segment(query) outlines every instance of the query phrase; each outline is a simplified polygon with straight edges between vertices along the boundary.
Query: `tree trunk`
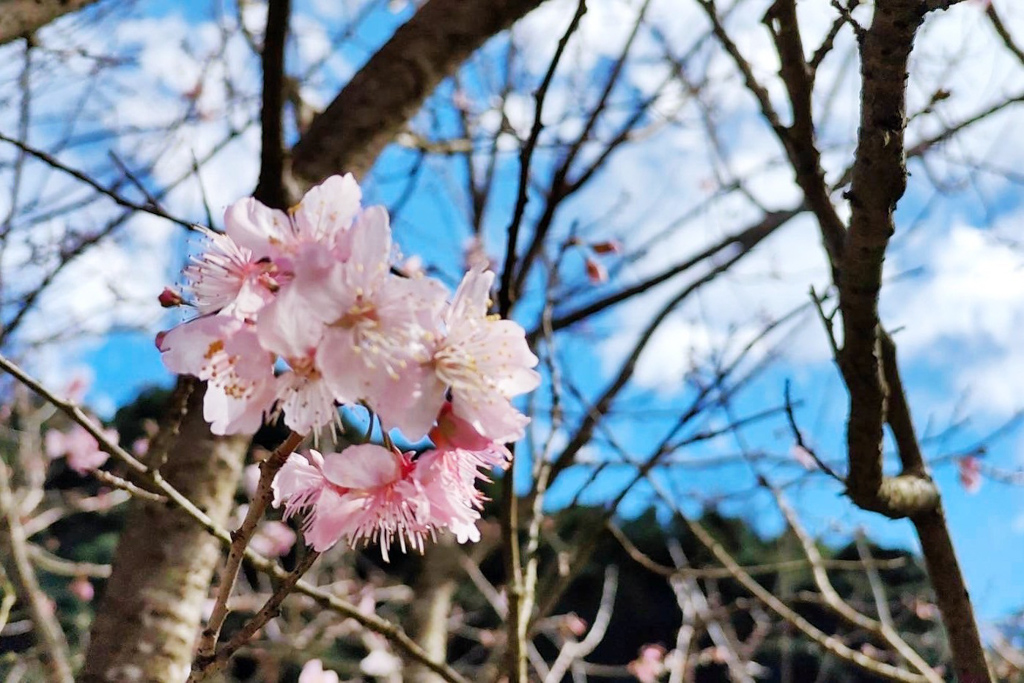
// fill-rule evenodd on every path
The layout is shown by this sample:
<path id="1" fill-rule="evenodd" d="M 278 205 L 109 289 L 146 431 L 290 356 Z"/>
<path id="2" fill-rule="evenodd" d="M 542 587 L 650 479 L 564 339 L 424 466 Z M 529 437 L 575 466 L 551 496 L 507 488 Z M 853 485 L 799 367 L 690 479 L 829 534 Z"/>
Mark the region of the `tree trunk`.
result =
<path id="1" fill-rule="evenodd" d="M 85 682 L 116 681 L 185 681 L 190 670 L 194 644 L 210 582 L 221 554 L 219 542 L 181 511 L 163 504 L 136 499 L 131 505 L 125 529 L 118 545 L 112 572 L 94 622 L 82 677 Z M 224 526 L 230 511 L 248 445 L 249 437 L 215 437 L 210 434 L 202 412 L 203 391 L 198 387 L 191 395 L 178 440 L 168 454 L 167 463 L 160 469 L 164 477 L 217 523 Z"/>

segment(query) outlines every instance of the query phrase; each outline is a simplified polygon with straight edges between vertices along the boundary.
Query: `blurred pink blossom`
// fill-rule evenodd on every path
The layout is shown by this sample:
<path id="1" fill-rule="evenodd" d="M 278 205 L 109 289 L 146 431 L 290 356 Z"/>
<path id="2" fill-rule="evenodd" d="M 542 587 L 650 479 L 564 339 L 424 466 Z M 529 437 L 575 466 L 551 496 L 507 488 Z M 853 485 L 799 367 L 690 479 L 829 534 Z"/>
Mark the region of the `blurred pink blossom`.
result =
<path id="1" fill-rule="evenodd" d="M 53 459 L 65 457 L 68 467 L 81 475 L 85 475 L 101 466 L 109 458 L 109 454 L 99 449 L 99 444 L 95 438 L 80 425 L 74 424 L 67 433 L 52 428 L 46 432 L 44 439 L 44 448 L 47 456 Z M 120 437 L 115 429 L 109 428 L 101 432 L 111 441 L 116 443 Z"/>
<path id="2" fill-rule="evenodd" d="M 324 670 L 322 662 L 318 658 L 307 662 L 304 666 L 299 676 L 298 683 L 339 683 L 339 677 L 337 673 L 329 670 Z"/>
<path id="3" fill-rule="evenodd" d="M 277 521 L 265 521 L 258 528 L 250 542 L 250 547 L 255 551 L 267 557 L 275 558 L 287 555 L 293 547 L 296 540 L 296 534 L 287 524 Z"/>
<path id="4" fill-rule="evenodd" d="M 91 602 L 95 594 L 95 590 L 92 584 L 86 576 L 78 576 L 69 584 L 68 589 L 75 597 L 84 602 Z"/>
<path id="5" fill-rule="evenodd" d="M 978 458 L 973 456 L 968 456 L 957 459 L 959 477 L 960 483 L 968 494 L 975 494 L 980 490 L 982 483 L 982 475 Z"/>
<path id="6" fill-rule="evenodd" d="M 641 647 L 638 658 L 628 663 L 628 671 L 642 683 L 655 683 L 667 670 L 664 662 L 666 650 L 663 646 L 656 644 L 648 644 Z"/>

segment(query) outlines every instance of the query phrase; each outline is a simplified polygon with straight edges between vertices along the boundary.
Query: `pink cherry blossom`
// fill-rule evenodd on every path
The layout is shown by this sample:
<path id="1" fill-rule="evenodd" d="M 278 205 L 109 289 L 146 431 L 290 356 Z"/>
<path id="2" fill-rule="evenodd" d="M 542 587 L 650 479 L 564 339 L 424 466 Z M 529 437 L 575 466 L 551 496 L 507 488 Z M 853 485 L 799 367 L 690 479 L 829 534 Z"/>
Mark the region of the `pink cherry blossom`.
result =
<path id="1" fill-rule="evenodd" d="M 230 236 L 204 230 L 207 241 L 207 250 L 193 258 L 191 264 L 185 268 L 184 273 L 190 284 L 188 288 L 192 294 L 196 308 L 202 314 L 214 313 L 223 310 L 241 318 L 252 317 L 270 300 L 279 285 L 276 277 L 276 266 L 268 259 L 257 259 L 251 249 L 239 246 Z"/>
<path id="2" fill-rule="evenodd" d="M 293 453 L 273 481 L 274 506 L 284 505 L 286 518 L 303 508 L 309 510 L 303 526 L 307 542 L 317 551 L 327 550 L 344 537 L 352 545 L 370 541 L 379 542 L 385 561 L 391 544 L 396 538 L 404 551 L 407 544 L 422 551 L 425 537 L 431 530 L 426 514 L 427 503 L 411 474 L 415 467 L 410 457 L 373 444 L 349 446 L 341 453 L 320 454 L 311 450 L 308 457 Z"/>
<path id="3" fill-rule="evenodd" d="M 464 452 L 433 450 L 420 455 L 416 461 L 415 476 L 429 505 L 429 517 L 432 524 L 439 528 L 447 528 L 455 535 L 458 542 L 479 541 L 480 535 L 476 525 L 484 499 L 483 494 L 476 489 L 476 481 L 479 475 L 472 461 L 463 457 Z"/>
<path id="4" fill-rule="evenodd" d="M 429 432 L 429 437 L 438 450 L 460 451 L 465 459 L 471 462 L 475 467 L 487 470 L 497 468 L 506 469 L 513 455 L 501 442 L 493 441 L 482 435 L 468 422 L 455 414 L 451 402 L 445 402 L 437 418 L 437 425 Z"/>
<path id="5" fill-rule="evenodd" d="M 225 215 L 225 232 L 240 246 L 250 250 L 257 260 L 265 258 L 277 259 L 294 253 L 304 243 L 318 243 L 329 249 L 334 249 L 342 232 L 348 228 L 359 211 L 361 192 L 353 176 L 349 174 L 343 176 L 332 176 L 308 192 L 299 204 L 288 213 L 267 207 L 253 198 L 245 198 L 230 206 Z"/>
<path id="6" fill-rule="evenodd" d="M 48 430 L 44 438 L 44 448 L 47 455 L 52 459 L 66 457 L 67 466 L 80 475 L 84 475 L 98 468 L 105 463 L 110 455 L 100 449 L 98 441 L 82 426 L 75 424 L 66 432 L 62 432 L 55 429 Z M 103 434 L 110 440 L 116 443 L 120 436 L 115 429 L 110 428 L 103 430 Z"/>
<path id="7" fill-rule="evenodd" d="M 511 398 L 534 389 L 539 385 L 540 377 L 532 368 L 539 362 L 527 345 L 523 329 L 513 321 L 490 318 L 487 314 L 490 287 L 495 273 L 477 268 L 467 273 L 457 291 L 447 315 L 447 334 L 432 357 L 437 379 L 445 386 L 450 387 L 454 413 L 472 425 L 477 432 L 495 441 L 511 441 L 521 438 L 528 419 L 512 406 Z"/>
<path id="8" fill-rule="evenodd" d="M 434 416 L 424 425 L 402 423 L 408 405 L 396 405 L 390 400 L 395 390 L 407 396 L 415 393 L 416 376 L 408 376 L 411 367 L 419 365 L 429 357 L 429 342 L 436 337 L 445 297 L 441 284 L 428 278 L 401 278 L 390 274 L 391 237 L 386 211 L 372 206 L 362 213 L 343 240 L 349 254 L 348 260 L 334 263 L 315 279 L 304 277 L 303 273 L 317 273 L 316 267 L 300 270 L 294 285 L 309 305 L 309 311 L 326 325 L 323 340 L 317 353 L 317 362 L 337 398 L 342 402 L 368 401 L 391 426 L 401 427 L 411 439 L 423 437 Z"/>
<path id="9" fill-rule="evenodd" d="M 418 440 L 429 433 L 435 448 L 418 456 L 371 444 L 351 446 L 338 453 L 292 454 L 273 481 L 275 507 L 283 505 L 286 517 L 303 512 L 305 540 L 318 552 L 344 539 L 350 544 L 379 542 L 386 560 L 392 542 L 422 550 L 426 538 L 447 529 L 461 542 L 480 538 L 476 526 L 485 497 L 475 487 L 496 467 L 506 468 L 512 455 L 503 443 L 520 437 L 529 420 L 512 405 L 513 398 L 538 386 L 537 361 L 519 324 L 487 315 L 494 274 L 479 263 L 465 277 L 448 305 L 445 287 L 416 268 L 405 278 L 392 271 L 396 255 L 387 213 L 381 206 L 362 209 L 360 188 L 351 175 L 332 177 L 313 189 L 288 213 L 271 209 L 249 197 L 234 204 L 225 213 L 225 235 L 208 233 L 207 249 L 185 270 L 199 317 L 158 336 L 157 345 L 168 369 L 207 381 L 203 412 L 215 433 L 254 433 L 266 417 L 283 413 L 285 423 L 296 432 L 307 433 L 339 420 L 337 404 L 364 404 L 383 430 L 401 429 L 407 439 Z M 285 546 L 285 527 L 274 527 L 280 538 L 266 538 L 270 554 Z"/>
<path id="10" fill-rule="evenodd" d="M 252 325 L 231 316 L 211 315 L 192 320 L 171 330 L 157 340 L 164 363 L 172 372 L 194 375 L 209 382 L 204 400 L 204 416 L 211 424 L 211 429 L 215 434 L 254 433 L 260 426 L 264 414 L 270 410 L 275 397 L 274 388 L 273 355 L 261 347 Z"/>
<path id="11" fill-rule="evenodd" d="M 86 367 L 79 367 L 74 370 L 69 381 L 64 391 L 67 400 L 77 403 L 81 402 L 85 396 L 93 382 L 93 374 L 92 370 Z"/>
<path id="12" fill-rule="evenodd" d="M 311 355 L 305 357 L 288 359 L 291 370 L 277 377 L 275 393 L 284 416 L 285 424 L 294 431 L 304 434 L 317 429 L 338 419 L 334 396 L 317 368 Z"/>
<path id="13" fill-rule="evenodd" d="M 476 487 L 478 481 L 488 481 L 485 472 L 498 467 L 507 468 L 512 455 L 503 444 L 488 439 L 475 430 L 471 424 L 454 414 L 451 403 L 446 402 L 439 413 L 437 426 L 428 434 L 437 448 L 420 455 L 416 460 L 415 475 L 430 505 L 429 512 L 431 522 L 434 526 L 451 530 L 460 543 L 479 540 L 480 536 L 476 526 L 485 498 Z"/>

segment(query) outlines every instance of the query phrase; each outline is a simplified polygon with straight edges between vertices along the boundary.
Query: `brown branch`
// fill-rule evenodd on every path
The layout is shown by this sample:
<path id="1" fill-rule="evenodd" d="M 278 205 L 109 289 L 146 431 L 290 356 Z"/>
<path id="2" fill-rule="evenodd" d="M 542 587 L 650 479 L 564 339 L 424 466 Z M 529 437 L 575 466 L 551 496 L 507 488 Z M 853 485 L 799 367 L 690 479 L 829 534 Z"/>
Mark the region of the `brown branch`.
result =
<path id="1" fill-rule="evenodd" d="M 286 156 L 284 138 L 283 117 L 286 89 L 285 53 L 291 12 L 290 0 L 271 0 L 268 5 L 264 43 L 261 52 L 261 60 L 263 72 L 261 122 L 261 155 L 259 180 L 254 195 L 267 205 L 278 208 L 287 207 L 298 199 L 298 190 L 287 187 Z"/>
<path id="2" fill-rule="evenodd" d="M 173 216 L 167 213 L 151 201 L 142 204 L 129 200 L 112 189 L 105 187 L 86 173 L 67 165 L 48 153 L 28 145 L 23 142 L 0 133 L 0 140 L 16 147 L 21 151 L 91 187 L 101 194 L 113 200 L 117 205 L 135 212 L 148 213 L 174 223 L 191 231 L 196 229 L 196 225 Z"/>
<path id="3" fill-rule="evenodd" d="M 272 484 L 275 476 L 293 451 L 301 444 L 305 436 L 292 432 L 282 444 L 265 460 L 260 465 L 260 477 L 256 491 L 252 498 L 245 518 L 239 528 L 232 533 L 232 541 L 212 611 L 206 627 L 202 632 L 198 647 L 198 655 L 193 665 L 193 673 L 202 672 L 205 664 L 216 654 L 216 646 L 224 621 L 229 613 L 228 604 L 244 555 L 244 551 L 255 532 L 273 495 Z"/>
<path id="4" fill-rule="evenodd" d="M 728 570 L 735 580 L 780 617 L 821 647 L 826 653 L 856 665 L 872 674 L 907 683 L 924 683 L 926 679 L 922 676 L 877 660 L 849 647 L 836 638 L 821 631 L 746 573 L 726 549 L 700 524 L 681 513 L 672 497 L 656 479 L 649 479 L 655 491 L 680 520 L 684 522 L 700 543 Z"/>
<path id="5" fill-rule="evenodd" d="M 463 0 L 430 0 L 377 51 L 325 111 L 315 118 L 307 132 L 292 151 L 292 170 L 300 182 L 313 183 L 334 173 L 351 172 L 360 177 L 369 170 L 380 153 L 415 113 L 435 87 L 484 42 L 510 25 L 540 4 L 542 0 L 493 0 L 489 2 L 467 2 Z"/>
<path id="6" fill-rule="evenodd" d="M 54 575 L 76 577 L 83 576 L 92 578 L 105 579 L 110 576 L 111 569 L 110 565 L 74 561 L 65 559 L 53 554 L 36 544 L 30 543 L 27 547 L 28 554 L 34 565 L 46 572 Z"/>
<path id="7" fill-rule="evenodd" d="M 97 0 L 0 0 L 0 45 L 32 33 L 60 17 L 93 4 Z"/>
<path id="8" fill-rule="evenodd" d="M 553 317 L 550 323 L 552 330 L 556 331 L 569 327 L 617 304 L 644 293 L 707 260 L 732 246 L 738 246 L 743 254 L 750 252 L 754 247 L 805 209 L 801 207 L 784 211 L 769 212 L 757 223 L 737 233 L 728 236 L 697 254 L 656 274 L 637 283 L 568 312 Z M 528 333 L 528 340 L 535 341 L 540 333 L 540 328 Z"/>
<path id="9" fill-rule="evenodd" d="M 1024 50 L 1016 43 L 999 16 L 993 4 L 990 1 L 986 9 L 986 15 L 990 21 L 994 29 L 1008 50 L 1024 65 Z"/>
<path id="10" fill-rule="evenodd" d="M 543 126 L 542 117 L 545 99 L 553 78 L 569 40 L 576 31 L 587 10 L 586 0 L 579 0 L 576 11 L 562 36 L 559 40 L 549 66 L 535 95 L 535 107 L 534 118 L 528 138 L 522 146 L 520 153 L 520 168 L 517 194 L 511 222 L 507 231 L 507 245 L 499 292 L 499 313 L 504 317 L 508 316 L 515 298 L 512 285 L 518 236 L 528 198 L 528 189 L 532 158 Z"/>
<path id="11" fill-rule="evenodd" d="M 942 683 L 943 679 L 934 670 L 898 633 L 889 623 L 876 621 L 857 611 L 844 600 L 835 589 L 829 578 L 822 558 L 814 541 L 807 532 L 779 490 L 764 481 L 765 485 L 772 493 L 789 526 L 799 541 L 806 557 L 811 565 L 813 579 L 826 605 L 842 618 L 855 627 L 862 629 L 882 640 L 898 653 L 930 683 Z"/>
<path id="12" fill-rule="evenodd" d="M 858 506 L 893 517 L 909 517 L 915 526 L 949 640 L 953 663 L 958 679 L 969 683 L 991 680 L 969 597 L 949 533 L 936 486 L 926 471 L 900 376 L 893 342 L 880 323 L 878 308 L 884 255 L 895 226 L 893 212 L 907 185 L 905 144 L 908 62 L 917 29 L 930 5 L 913 0 L 887 0 L 876 3 L 873 20 L 862 41 L 862 93 L 860 129 L 849 194 L 852 216 L 837 280 L 844 333 L 838 364 L 851 397 L 847 430 L 848 494 Z M 893 434 L 904 470 L 898 477 L 883 476 L 883 427 L 887 422 Z"/>
<path id="13" fill-rule="evenodd" d="M 796 180 L 804 194 L 808 205 L 817 218 L 832 267 L 836 267 L 842 253 L 846 230 L 831 200 L 815 138 L 815 127 L 812 110 L 814 70 L 805 60 L 803 43 L 797 19 L 795 0 L 776 0 L 765 16 L 765 23 L 772 34 L 781 63 L 780 75 L 786 87 L 792 108 L 792 123 L 788 128 L 773 127 L 787 153 L 796 175 Z"/>
<path id="14" fill-rule="evenodd" d="M 601 93 L 586 119 L 579 134 L 567 150 L 554 171 L 547 189 L 547 201 L 543 214 L 534 226 L 533 234 L 520 262 L 512 290 L 513 298 L 523 291 L 527 277 L 538 257 L 552 226 L 555 214 L 562 201 L 582 187 L 618 146 L 624 141 L 629 132 L 655 99 L 650 99 L 636 110 L 613 141 L 609 143 L 588 170 L 579 178 L 571 183 L 567 181 L 572 166 L 583 146 L 591 138 L 594 127 L 605 110 L 610 96 L 624 70 L 627 58 L 637 37 L 650 1 L 645 0 L 640 8 L 630 33 L 604 83 Z"/>
<path id="15" fill-rule="evenodd" d="M 193 667 L 192 675 L 188 679 L 189 683 L 202 680 L 226 667 L 233 655 L 242 647 L 249 642 L 266 623 L 277 616 L 284 600 L 293 590 L 301 577 L 319 557 L 320 553 L 307 549 L 307 553 L 300 563 L 296 566 L 278 586 L 272 595 L 260 609 L 231 639 L 228 643 L 217 651 L 215 655 L 205 655 L 201 652 L 197 657 Z"/>
<path id="16" fill-rule="evenodd" d="M 661 564 L 655 561 L 637 547 L 614 522 L 608 521 L 607 527 L 629 556 L 641 566 L 655 574 L 666 577 L 678 576 L 702 580 L 731 578 L 732 574 L 725 568 L 715 567 L 698 569 L 690 567 L 677 568 Z M 806 569 L 811 564 L 806 560 L 788 560 L 775 562 L 741 566 L 745 572 L 753 576 Z M 864 561 L 822 559 L 822 566 L 828 569 L 844 571 L 863 571 L 866 565 Z M 907 562 L 903 556 L 886 560 L 869 560 L 872 569 L 897 569 L 905 566 Z"/>
<path id="17" fill-rule="evenodd" d="M 848 424 L 849 494 L 858 506 L 896 516 L 920 510 L 895 509 L 890 490 L 883 493 L 882 448 L 888 391 L 882 371 L 879 334 L 878 299 L 881 286 L 882 262 L 889 239 L 895 230 L 893 212 L 907 185 L 904 151 L 907 64 L 917 28 L 923 18 L 917 6 L 908 0 L 895 0 L 876 6 L 874 20 L 866 35 L 862 51 L 863 93 L 860 131 L 849 194 L 852 216 L 838 284 L 845 342 L 840 352 L 839 365 L 852 397 Z"/>
<path id="18" fill-rule="evenodd" d="M 531 562 L 526 573 L 522 562 L 519 535 L 519 504 L 514 485 L 515 462 L 503 480 L 502 525 L 506 567 L 510 582 L 508 594 L 508 633 L 507 668 L 511 679 L 517 683 L 527 683 L 529 679 L 528 660 L 529 641 L 528 630 L 535 600 L 535 563 Z M 558 43 L 542 82 L 536 93 L 534 118 L 530 133 L 520 152 L 520 169 L 517 196 L 512 218 L 507 233 L 507 244 L 498 297 L 498 312 L 503 317 L 508 317 L 517 294 L 513 282 L 518 237 L 528 198 L 528 188 L 532 157 L 543 127 L 542 119 L 544 102 L 555 73 L 569 41 L 578 28 L 587 8 L 585 0 L 579 0 L 576 10 Z"/>

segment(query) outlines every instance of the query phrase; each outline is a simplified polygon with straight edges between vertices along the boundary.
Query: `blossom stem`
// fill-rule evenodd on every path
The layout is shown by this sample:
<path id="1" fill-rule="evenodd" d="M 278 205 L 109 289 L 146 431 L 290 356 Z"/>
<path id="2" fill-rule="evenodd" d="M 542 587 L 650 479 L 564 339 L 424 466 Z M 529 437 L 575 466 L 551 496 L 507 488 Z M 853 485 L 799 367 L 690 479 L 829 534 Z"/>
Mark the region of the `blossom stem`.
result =
<path id="1" fill-rule="evenodd" d="M 212 612 L 206 627 L 201 635 L 196 662 L 193 667 L 193 676 L 202 672 L 201 663 L 214 657 L 217 643 L 221 629 L 229 611 L 227 603 L 233 590 L 246 548 L 263 516 L 272 495 L 272 484 L 274 477 L 290 455 L 301 443 L 305 437 L 292 431 L 285 441 L 264 461 L 260 465 L 260 479 L 244 520 L 238 529 L 232 533 L 232 541 Z"/>

